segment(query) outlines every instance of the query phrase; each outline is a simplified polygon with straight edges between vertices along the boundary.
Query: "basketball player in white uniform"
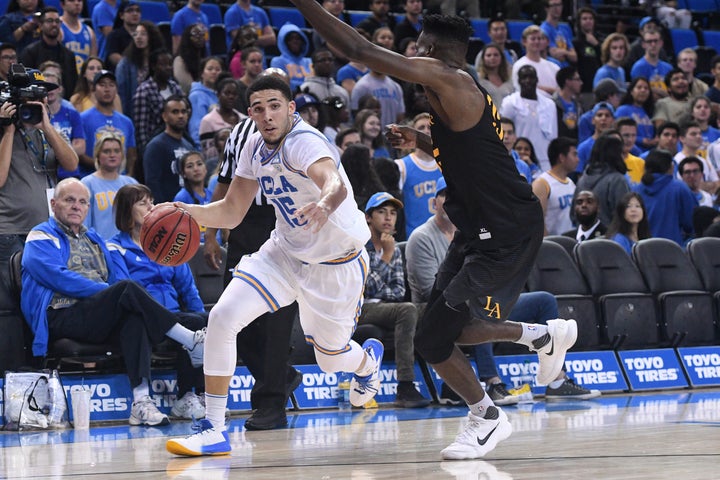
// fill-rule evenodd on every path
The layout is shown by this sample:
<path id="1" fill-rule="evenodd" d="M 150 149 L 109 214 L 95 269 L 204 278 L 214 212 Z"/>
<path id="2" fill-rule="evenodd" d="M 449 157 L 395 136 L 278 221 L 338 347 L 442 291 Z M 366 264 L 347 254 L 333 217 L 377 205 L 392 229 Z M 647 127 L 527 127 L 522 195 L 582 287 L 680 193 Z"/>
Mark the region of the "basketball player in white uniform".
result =
<path id="1" fill-rule="evenodd" d="M 218 228 L 231 228 L 240 223 L 260 188 L 276 209 L 276 226 L 269 240 L 254 254 L 244 257 L 235 268 L 233 279 L 210 314 L 206 340 L 204 367 L 206 382 L 206 419 L 202 420 L 200 433 L 181 439 L 172 439 L 167 442 L 167 450 L 178 455 L 228 455 L 231 449 L 224 423 L 228 386 L 236 365 L 236 334 L 260 315 L 297 301 L 301 323 L 308 342 L 313 345 L 318 366 L 325 372 L 352 372 L 350 402 L 359 407 L 374 397 L 379 385 L 379 368 L 384 348 L 378 340 L 370 339 L 361 346 L 351 340 L 362 304 L 363 291 L 368 265 L 368 254 L 363 248 L 371 236 L 364 217 L 353 200 L 353 193 L 335 147 L 318 131 L 307 124 L 296 113 L 290 90 L 286 83 L 273 76 L 264 76 L 248 88 L 249 114 L 258 129 L 249 139 L 240 156 L 234 178 L 224 199 L 207 205 L 174 204 L 187 210 L 200 224 Z"/>

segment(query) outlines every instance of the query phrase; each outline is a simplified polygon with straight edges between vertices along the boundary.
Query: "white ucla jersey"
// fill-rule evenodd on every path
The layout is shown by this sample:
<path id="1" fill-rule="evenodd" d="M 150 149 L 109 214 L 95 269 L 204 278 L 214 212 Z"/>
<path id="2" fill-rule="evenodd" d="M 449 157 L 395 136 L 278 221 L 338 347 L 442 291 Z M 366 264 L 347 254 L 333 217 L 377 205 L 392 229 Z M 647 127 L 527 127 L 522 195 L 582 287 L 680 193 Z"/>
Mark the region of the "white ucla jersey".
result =
<path id="1" fill-rule="evenodd" d="M 241 153 L 235 174 L 242 177 L 256 179 L 263 193 L 276 210 L 276 224 L 273 236 L 288 254 L 306 263 L 319 263 L 342 259 L 362 249 L 371 236 L 363 213 L 358 209 L 349 180 L 340 162 L 338 151 L 320 132 L 306 123 L 296 114 L 292 129 L 276 149 L 268 149 L 259 131 L 252 134 Z M 342 179 L 347 189 L 347 197 L 330 216 L 327 222 L 319 232 L 313 233 L 312 228 L 305 229 L 306 222 L 293 217 L 295 211 L 310 203 L 320 201 L 321 190 L 307 174 L 308 167 L 322 158 L 331 158 L 338 167 Z"/>
<path id="2" fill-rule="evenodd" d="M 557 178 L 547 171 L 538 176 L 547 182 L 550 193 L 547 203 L 545 218 L 545 223 L 548 235 L 560 235 L 564 232 L 573 228 L 570 212 L 572 208 L 572 201 L 576 187 L 573 181 L 568 178 L 563 181 Z"/>

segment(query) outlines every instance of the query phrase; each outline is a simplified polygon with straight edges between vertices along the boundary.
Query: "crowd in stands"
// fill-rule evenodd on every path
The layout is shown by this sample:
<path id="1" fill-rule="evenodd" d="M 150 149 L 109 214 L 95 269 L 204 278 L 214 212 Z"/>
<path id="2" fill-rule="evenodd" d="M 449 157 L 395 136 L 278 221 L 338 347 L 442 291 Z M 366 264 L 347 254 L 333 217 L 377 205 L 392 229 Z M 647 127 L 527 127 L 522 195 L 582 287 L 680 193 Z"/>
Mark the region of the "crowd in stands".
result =
<path id="1" fill-rule="evenodd" d="M 453 231 L 436 200 L 444 181 L 434 159 L 419 151 L 397 151 L 386 142 L 384 132 L 389 124 L 404 123 L 429 134 L 432 116 L 423 90 L 347 59 L 304 24 L 272 25 L 266 10 L 246 0 L 239 0 L 224 11 L 224 45 L 210 44 L 211 24 L 200 0 L 190 0 L 173 14 L 168 29 L 144 18 L 143 3 L 132 0 L 100 0 L 91 7 L 82 0 L 60 0 L 58 9 L 41 0 L 12 0 L 0 22 L 0 80 L 7 82 L 12 64 L 19 63 L 45 77 L 49 110 L 39 129 L 3 122 L 0 146 L 0 266 L 5 272 L 10 256 L 35 235 L 57 233 L 70 239 L 81 230 L 78 224 L 69 229 L 48 218 L 47 190 L 66 177 L 81 179 L 81 184 L 68 183 L 52 205 L 62 216 L 89 191 L 83 224 L 97 233 L 81 244 L 69 243 L 57 256 L 79 249 L 94 265 L 78 270 L 105 286 L 117 271 L 143 285 L 126 253 L 137 253 L 134 203 L 174 201 L 210 203 L 232 129 L 247 118 L 246 90 L 259 76 L 270 74 L 284 78 L 294 90 L 297 114 L 336 145 L 359 207 L 365 213 L 373 235 L 368 246 L 372 268 L 360 322 L 384 324 L 395 332 L 399 406 L 418 407 L 428 403 L 414 388 L 412 336 L 419 316 L 415 288 L 410 303 L 403 277 L 403 259 L 397 244 L 429 229 L 437 219 L 436 244 L 447 244 Z M 543 204 L 546 235 L 566 235 L 582 241 L 603 236 L 618 242 L 631 254 L 633 244 L 647 237 L 664 237 L 683 245 L 695 237 L 718 234 L 720 199 L 720 55 L 715 55 L 700 69 L 695 48 L 674 49 L 667 41 L 669 28 L 689 27 L 688 12 L 671 12 L 666 5 L 638 21 L 636 37 L 619 30 L 605 35 L 597 30 L 597 12 L 587 5 L 573 12 L 574 25 L 564 22 L 562 0 L 543 0 L 540 25 L 528 25 L 516 39 L 509 36 L 507 19 L 518 13 L 511 9 L 486 21 L 489 39 L 464 68 L 488 93 L 488 105 L 502 116 L 497 130 L 519 170 Z M 483 4 L 477 0 L 405 0 L 392 14 L 389 0 L 372 0 L 366 5 L 345 5 L 344 0 L 322 0 L 322 7 L 350 24 L 350 6 L 368 11 L 354 27 L 372 42 L 405 56 L 421 55 L 415 43 L 426 11 L 463 12 L 477 22 Z M 203 322 L 164 314 L 164 330 L 145 335 L 152 339 L 166 335 L 191 351 Z M 166 421 L 146 404 L 148 373 L 140 363 L 131 372 L 136 395 L 135 421 L 155 424 Z M 177 294 L 188 291 L 194 302 L 160 302 L 170 311 L 201 312 L 183 269 Z M 592 398 L 563 376 L 548 387 L 562 395 Z M 44 275 L 32 250 L 26 249 L 25 259 L 30 275 Z M 124 193 L 127 197 L 123 221 L 112 211 Z M 66 291 L 46 299 L 54 304 L 80 294 Z M 202 408 L 191 395 L 183 407 L 194 415 Z M 0 119 L 7 119 L 16 112 L 9 102 L 0 106 Z M 146 352 L 128 351 L 145 363 Z M 192 392 L 192 381 L 186 381 L 182 393 Z M 498 384 L 492 371 L 485 376 Z"/>

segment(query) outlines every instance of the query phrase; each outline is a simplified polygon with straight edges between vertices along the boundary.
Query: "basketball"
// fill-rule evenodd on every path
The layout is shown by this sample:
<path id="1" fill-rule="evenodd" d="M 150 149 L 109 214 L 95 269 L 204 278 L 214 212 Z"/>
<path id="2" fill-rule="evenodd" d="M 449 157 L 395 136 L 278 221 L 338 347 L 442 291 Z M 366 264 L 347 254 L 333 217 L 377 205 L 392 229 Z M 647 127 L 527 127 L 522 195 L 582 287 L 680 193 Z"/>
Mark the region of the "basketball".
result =
<path id="1" fill-rule="evenodd" d="M 144 218 L 140 234 L 140 240 L 143 250 L 153 262 L 166 266 L 178 266 L 190 260 L 198 250 L 200 242 L 200 230 L 197 223 L 188 212 L 172 205 L 163 205 L 154 208 Z"/>

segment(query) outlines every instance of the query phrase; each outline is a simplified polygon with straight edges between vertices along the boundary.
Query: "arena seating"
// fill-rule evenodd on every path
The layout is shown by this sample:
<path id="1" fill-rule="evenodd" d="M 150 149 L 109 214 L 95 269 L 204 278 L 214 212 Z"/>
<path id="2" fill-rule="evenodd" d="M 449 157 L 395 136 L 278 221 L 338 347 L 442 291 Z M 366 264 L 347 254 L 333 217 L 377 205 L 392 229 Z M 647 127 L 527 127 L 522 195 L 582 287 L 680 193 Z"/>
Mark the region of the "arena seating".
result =
<path id="1" fill-rule="evenodd" d="M 201 3 L 201 11 L 207 15 L 210 26 L 217 24 L 223 24 L 223 16 L 219 5 L 212 3 Z"/>
<path id="2" fill-rule="evenodd" d="M 528 291 L 546 291 L 554 295 L 557 299 L 560 318 L 571 318 L 576 320 L 578 324 L 578 337 L 575 350 L 597 348 L 600 344 L 599 329 L 594 300 L 587 285 L 574 260 L 561 245 L 549 240 L 544 240 L 534 266 L 528 279 Z"/>
<path id="3" fill-rule="evenodd" d="M 720 239 L 709 237 L 692 240 L 688 246 L 688 254 L 700 277 L 705 291 L 709 292 L 714 296 L 715 310 L 715 319 L 720 318 Z M 716 328 L 719 326 L 716 322 Z"/>
<path id="4" fill-rule="evenodd" d="M 676 28 L 674 29 L 669 29 L 675 55 L 676 55 L 682 50 L 686 48 L 694 48 L 698 46 L 699 42 L 695 30 L 691 29 L 682 29 Z"/>
<path id="5" fill-rule="evenodd" d="M 167 4 L 165 2 L 161 2 L 148 0 L 143 0 L 138 2 L 140 6 L 142 14 L 142 19 L 151 21 L 156 24 L 164 22 L 171 22 L 171 14 Z"/>
<path id="6" fill-rule="evenodd" d="M 210 267 L 205 260 L 204 255 L 204 248 L 200 248 L 189 262 L 189 265 L 201 298 L 208 312 L 217 302 L 224 289 L 224 276 L 227 265 L 227 250 L 221 246 L 221 264 L 219 269 L 215 270 Z"/>
<path id="7" fill-rule="evenodd" d="M 622 247 L 611 240 L 597 239 L 579 243 L 575 250 L 576 260 L 599 309 L 599 327 L 604 340 L 615 348 L 625 347 L 632 348 L 657 347 L 659 338 L 655 306 L 653 299 L 638 269 Z"/>
<path id="8" fill-rule="evenodd" d="M 670 240 L 661 238 L 650 238 L 638 242 L 633 249 L 633 257 L 648 286 L 656 301 L 660 329 L 663 336 L 670 346 L 714 344 L 715 340 L 715 326 L 711 294 L 705 290 L 699 275 L 689 258 L 678 244 Z"/>
<path id="9" fill-rule="evenodd" d="M 305 28 L 306 24 L 305 19 L 301 13 L 295 8 L 275 7 L 269 7 L 265 9 L 268 13 L 271 25 L 275 28 L 280 29 L 284 24 L 289 23 L 293 24 L 301 28 Z"/>

